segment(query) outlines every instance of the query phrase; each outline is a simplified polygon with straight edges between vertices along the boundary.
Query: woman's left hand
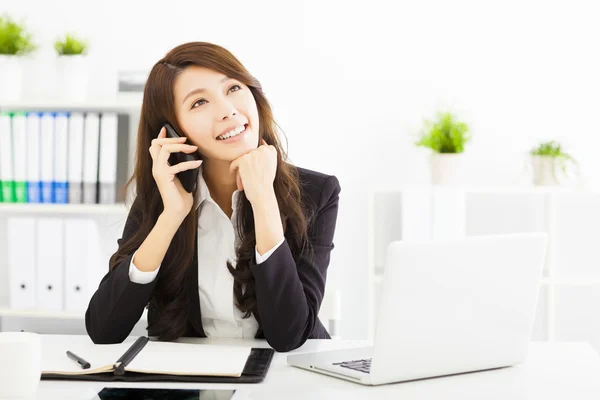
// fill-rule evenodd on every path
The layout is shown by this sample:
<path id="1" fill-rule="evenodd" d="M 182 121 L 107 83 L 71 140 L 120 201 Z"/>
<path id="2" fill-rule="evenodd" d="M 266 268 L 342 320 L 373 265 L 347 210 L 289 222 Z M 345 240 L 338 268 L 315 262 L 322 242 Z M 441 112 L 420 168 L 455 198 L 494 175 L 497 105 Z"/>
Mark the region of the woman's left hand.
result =
<path id="1" fill-rule="evenodd" d="M 263 140 L 261 140 L 262 145 L 246 154 L 238 158 L 231 163 L 230 170 L 234 174 L 237 170 L 237 182 L 238 190 L 244 191 L 248 200 L 253 204 L 266 196 L 270 196 L 274 194 L 273 184 L 277 168 L 277 152 L 274 146 L 268 144 Z"/>

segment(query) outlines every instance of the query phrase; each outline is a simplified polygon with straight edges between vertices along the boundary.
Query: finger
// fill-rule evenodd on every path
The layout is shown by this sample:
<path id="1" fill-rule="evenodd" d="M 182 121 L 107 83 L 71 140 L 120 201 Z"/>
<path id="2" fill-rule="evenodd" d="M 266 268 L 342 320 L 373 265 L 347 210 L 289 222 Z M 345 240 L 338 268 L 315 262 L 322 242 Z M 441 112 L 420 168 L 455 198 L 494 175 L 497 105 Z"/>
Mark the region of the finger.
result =
<path id="1" fill-rule="evenodd" d="M 174 174 L 176 174 L 183 171 L 197 168 L 201 166 L 202 162 L 202 160 L 198 160 L 194 161 L 188 161 L 177 164 L 168 168 L 169 173 Z"/>
<path id="2" fill-rule="evenodd" d="M 162 146 L 158 155 L 158 162 L 163 165 L 167 163 L 171 153 L 177 152 L 192 153 L 197 150 L 197 146 L 195 146 L 184 144 L 168 144 L 163 146 Z"/>
<path id="3" fill-rule="evenodd" d="M 230 165 L 230 170 L 229 168 L 230 173 L 234 173 L 237 169 L 239 166 L 239 159 L 235 159 Z"/>
<path id="4" fill-rule="evenodd" d="M 165 138 L 166 136 L 166 128 L 163 126 L 159 132 L 159 133 L 157 137 L 160 138 Z"/>
<path id="5" fill-rule="evenodd" d="M 182 137 L 178 138 L 157 138 L 152 140 L 151 143 L 152 146 L 158 145 L 161 146 L 166 144 L 177 143 L 182 143 L 186 141 L 188 137 Z"/>
<path id="6" fill-rule="evenodd" d="M 177 152 L 191 153 L 197 150 L 198 147 L 194 145 L 176 143 L 174 144 L 166 144 L 162 146 L 161 147 L 161 151 L 164 149 L 170 153 Z"/>
<path id="7" fill-rule="evenodd" d="M 155 160 L 157 155 L 158 155 L 159 148 L 155 146 L 151 146 L 150 148 L 149 146 L 149 152 L 153 161 Z"/>

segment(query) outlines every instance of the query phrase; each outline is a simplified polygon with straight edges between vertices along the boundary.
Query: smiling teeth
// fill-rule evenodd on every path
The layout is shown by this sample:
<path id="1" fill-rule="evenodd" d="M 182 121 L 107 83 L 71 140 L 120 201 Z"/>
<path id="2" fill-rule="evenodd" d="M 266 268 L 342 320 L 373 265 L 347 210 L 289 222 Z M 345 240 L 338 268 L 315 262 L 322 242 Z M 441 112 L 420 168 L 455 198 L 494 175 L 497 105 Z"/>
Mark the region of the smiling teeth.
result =
<path id="1" fill-rule="evenodd" d="M 217 140 L 224 140 L 229 138 L 234 137 L 238 135 L 245 130 L 245 126 L 242 125 L 237 128 L 234 129 L 225 134 L 221 135 L 222 136 L 217 137 Z"/>

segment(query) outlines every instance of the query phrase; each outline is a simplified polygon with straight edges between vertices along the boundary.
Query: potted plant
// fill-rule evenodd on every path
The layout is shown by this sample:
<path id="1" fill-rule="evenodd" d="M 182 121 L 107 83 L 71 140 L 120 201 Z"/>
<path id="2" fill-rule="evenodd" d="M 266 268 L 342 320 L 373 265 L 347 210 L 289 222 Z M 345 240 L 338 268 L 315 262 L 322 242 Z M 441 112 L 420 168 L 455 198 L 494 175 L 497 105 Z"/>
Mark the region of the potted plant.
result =
<path id="1" fill-rule="evenodd" d="M 567 164 L 570 162 L 577 165 L 577 161 L 570 155 L 563 151 L 561 144 L 555 141 L 549 141 L 541 143 L 530 151 L 533 170 L 533 175 L 534 185 L 547 186 L 558 185 L 562 182 L 557 173 L 558 168 L 566 177 L 567 171 Z"/>
<path id="2" fill-rule="evenodd" d="M 471 137 L 469 133 L 469 128 L 467 124 L 458 120 L 450 113 L 439 113 L 437 120 L 433 122 L 426 120 L 424 129 L 415 145 L 426 147 L 433 151 L 430 158 L 431 178 L 433 184 L 452 184 L 456 183 L 462 161 L 465 144 L 470 141 Z"/>
<path id="3" fill-rule="evenodd" d="M 32 36 L 25 28 L 23 24 L 17 22 L 7 15 L 0 16 L 0 100 L 8 102 L 20 100 L 22 92 L 22 57 L 32 52 L 36 49 L 36 45 L 32 41 Z"/>
<path id="4" fill-rule="evenodd" d="M 86 42 L 77 38 L 70 34 L 66 34 L 64 38 L 56 41 L 54 47 L 58 54 L 57 65 L 57 89 L 64 99 L 74 101 L 83 101 L 87 96 L 89 79 L 88 74 L 87 52 L 88 46 Z"/>

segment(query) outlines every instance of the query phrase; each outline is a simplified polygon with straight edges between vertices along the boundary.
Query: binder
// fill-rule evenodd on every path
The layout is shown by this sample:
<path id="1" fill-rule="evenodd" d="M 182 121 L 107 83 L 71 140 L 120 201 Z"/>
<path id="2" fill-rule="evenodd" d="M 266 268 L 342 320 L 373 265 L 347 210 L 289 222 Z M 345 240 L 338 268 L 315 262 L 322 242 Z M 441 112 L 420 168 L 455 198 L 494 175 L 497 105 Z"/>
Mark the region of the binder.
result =
<path id="1" fill-rule="evenodd" d="M 53 189 L 55 196 L 55 203 L 64 204 L 68 203 L 68 180 L 67 176 L 68 162 L 68 113 L 56 113 L 55 118 L 55 146 L 54 169 Z"/>
<path id="2" fill-rule="evenodd" d="M 10 203 L 15 202 L 15 193 L 14 189 L 15 185 L 14 179 L 13 156 L 13 149 L 11 129 L 11 115 L 6 112 L 0 112 L 0 180 L 3 202 L 7 202 Z"/>
<path id="3" fill-rule="evenodd" d="M 112 204 L 116 202 L 117 163 L 118 129 L 118 121 L 116 113 L 103 113 L 100 120 L 100 140 L 99 179 L 99 198 L 101 204 Z"/>
<path id="4" fill-rule="evenodd" d="M 99 248 L 100 244 L 100 233 L 97 225 L 94 220 L 82 218 L 65 218 L 64 223 L 64 240 L 65 246 L 64 250 L 65 288 L 65 311 L 85 311 L 94 292 L 106 269 L 106 260 L 111 256 L 103 257 Z"/>
<path id="5" fill-rule="evenodd" d="M 27 190 L 27 124 L 26 113 L 22 112 L 14 112 L 12 119 L 12 132 L 14 156 L 14 168 L 15 190 L 15 201 L 18 203 L 25 203 L 28 201 Z"/>
<path id="6" fill-rule="evenodd" d="M 38 309 L 47 310 L 63 310 L 63 304 L 63 221 L 61 218 L 49 217 L 41 217 L 37 219 L 37 259 L 36 266 L 37 286 L 36 297 Z"/>
<path id="7" fill-rule="evenodd" d="M 53 189 L 54 177 L 55 136 L 54 115 L 53 113 L 44 112 L 41 117 L 40 142 L 40 164 L 41 192 L 41 203 L 55 203 L 55 194 Z"/>
<path id="8" fill-rule="evenodd" d="M 8 269 L 9 293 L 9 306 L 13 309 L 34 309 L 36 306 L 36 276 L 35 272 L 36 262 L 36 252 L 31 250 L 36 248 L 36 222 L 34 217 L 9 217 L 7 220 L 7 232 L 11 233 L 7 235 Z"/>
<path id="9" fill-rule="evenodd" d="M 68 349 L 44 349 L 41 379 L 140 382 L 165 381 L 220 383 L 257 383 L 263 381 L 270 366 L 274 353 L 274 349 L 264 348 L 150 341 L 147 337 L 140 337 L 133 344 L 129 341 L 113 345 L 89 345 L 72 346 Z M 65 354 L 67 350 L 90 363 L 90 369 L 81 369 L 78 363 L 68 358 Z"/>
<path id="10" fill-rule="evenodd" d="M 72 112 L 68 118 L 68 162 L 67 176 L 68 196 L 68 202 L 74 204 L 80 204 L 83 200 L 82 181 L 83 183 L 83 170 L 84 116 L 82 113 L 78 113 Z"/>
<path id="11" fill-rule="evenodd" d="M 40 121 L 40 114 L 33 112 L 27 114 L 27 155 L 27 192 L 28 203 L 40 203 L 41 201 L 40 163 L 40 132 L 41 128 Z"/>
<path id="12" fill-rule="evenodd" d="M 83 176 L 83 203 L 88 204 L 93 204 L 97 203 L 98 165 L 99 155 L 99 136 L 100 122 L 98 113 L 90 112 L 85 115 L 84 129 Z"/>

